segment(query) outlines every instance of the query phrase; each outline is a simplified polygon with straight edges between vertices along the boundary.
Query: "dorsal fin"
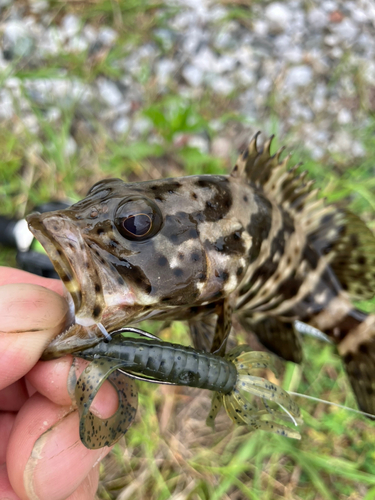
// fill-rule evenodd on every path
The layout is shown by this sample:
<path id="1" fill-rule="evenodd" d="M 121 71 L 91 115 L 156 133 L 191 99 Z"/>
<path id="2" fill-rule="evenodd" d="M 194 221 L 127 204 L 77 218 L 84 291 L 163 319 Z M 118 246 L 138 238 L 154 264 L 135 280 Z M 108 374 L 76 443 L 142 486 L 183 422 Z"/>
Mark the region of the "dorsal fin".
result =
<path id="1" fill-rule="evenodd" d="M 306 181 L 307 171 L 297 172 L 301 164 L 297 164 L 292 168 L 288 168 L 288 163 L 291 155 L 287 155 L 283 160 L 279 159 L 285 148 L 280 148 L 275 154 L 271 155 L 272 136 L 267 140 L 262 148 L 258 148 L 257 144 L 258 132 L 251 140 L 246 150 L 240 155 L 230 176 L 244 178 L 258 189 L 263 191 L 270 201 L 276 203 L 291 215 L 293 219 L 298 220 L 300 226 L 307 236 L 320 230 L 323 221 L 330 220 L 330 228 L 334 228 L 340 224 L 341 215 L 334 206 L 326 206 L 324 199 L 318 197 L 319 190 L 313 188 L 314 181 Z M 327 238 L 328 230 L 323 234 Z"/>
<path id="2" fill-rule="evenodd" d="M 257 143 L 259 132 L 252 139 L 247 148 L 239 157 L 231 175 L 242 178 L 263 192 L 271 202 L 275 203 L 288 213 L 299 226 L 307 237 L 308 241 L 320 255 L 326 255 L 331 264 L 332 268 L 343 288 L 355 299 L 366 300 L 372 298 L 375 294 L 375 236 L 360 218 L 349 212 L 325 203 L 325 199 L 318 196 L 319 190 L 313 188 L 313 181 L 306 181 L 307 171 L 297 172 L 300 164 L 288 169 L 289 154 L 283 160 L 279 159 L 284 148 L 279 149 L 273 156 L 270 151 L 273 135 L 268 139 L 262 148 L 258 148 Z"/>

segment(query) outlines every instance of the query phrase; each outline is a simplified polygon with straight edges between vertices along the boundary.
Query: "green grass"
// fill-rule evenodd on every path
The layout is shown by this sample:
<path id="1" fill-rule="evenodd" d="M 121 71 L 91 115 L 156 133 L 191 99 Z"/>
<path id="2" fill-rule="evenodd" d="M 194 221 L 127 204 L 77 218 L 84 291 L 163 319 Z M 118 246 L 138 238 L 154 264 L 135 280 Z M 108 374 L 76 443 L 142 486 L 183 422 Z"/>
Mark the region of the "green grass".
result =
<path id="1" fill-rule="evenodd" d="M 299 442 L 261 432 L 250 434 L 243 428 L 233 428 L 225 414 L 219 414 L 215 433 L 204 425 L 210 403 L 209 395 L 200 390 L 160 387 L 144 383 L 139 385 L 139 409 L 136 422 L 110 456 L 102 463 L 99 498 L 111 500 L 121 495 L 122 499 L 226 499 L 275 500 L 281 498 L 312 500 L 375 500 L 375 477 L 372 472 L 375 456 L 374 424 L 364 418 L 341 409 L 306 400 L 299 399 L 305 422 L 301 429 L 302 438 Z M 148 119 L 159 142 L 150 144 L 147 132 L 134 142 L 128 133 L 114 142 L 93 115 L 85 116 L 86 129 L 73 130 L 81 111 L 78 101 L 62 108 L 58 123 L 50 123 L 43 107 L 29 100 L 40 130 L 36 134 L 16 123 L 4 123 L 0 133 L 0 200 L 2 213 L 22 217 L 38 204 L 53 199 L 78 199 L 85 195 L 89 186 L 104 177 L 121 177 L 132 181 L 161 176 L 226 172 L 238 154 L 233 146 L 232 161 L 218 159 L 189 146 L 176 146 L 175 141 L 179 134 L 201 133 L 213 139 L 215 135 L 213 121 L 220 121 L 228 131 L 234 127 L 245 127 L 245 118 L 236 112 L 236 95 L 226 98 L 205 91 L 199 101 L 180 96 L 176 82 L 170 81 L 168 96 L 159 95 L 150 79 L 148 69 L 144 66 L 138 78 L 147 91 L 147 98 L 136 114 Z M 92 82 L 99 74 L 115 79 L 119 76 L 118 62 L 138 44 L 153 40 L 167 53 L 170 49 L 163 47 L 156 30 L 166 25 L 174 11 L 159 4 L 136 0 L 129 2 L 99 0 L 94 2 L 51 1 L 52 23 L 58 23 L 64 14 L 72 12 L 97 26 L 114 26 L 119 32 L 119 41 L 99 59 L 90 59 L 87 54 L 67 54 L 57 56 L 38 68 L 15 63 L 10 74 L 23 80 L 28 79 L 59 77 L 62 70 L 84 82 Z M 354 212 L 362 215 L 374 230 L 374 197 L 373 152 L 375 148 L 374 117 L 369 114 L 367 128 L 354 131 L 365 147 L 368 156 L 353 166 L 343 155 L 328 155 L 319 163 L 294 140 L 293 130 L 285 137 L 275 139 L 274 149 L 285 143 L 293 146 L 294 152 L 291 164 L 301 161 L 331 202 L 346 202 Z M 305 362 L 299 367 L 287 362 L 281 382 L 284 388 L 354 407 L 355 401 L 341 363 L 333 347 L 311 339 L 305 339 Z M 166 340 L 189 343 L 186 327 L 177 322 L 161 333 Z M 245 5 L 230 8 L 228 16 L 247 25 L 252 11 Z M 15 266 L 14 252 L 0 248 L 0 264 Z M 277 132 L 281 125 L 276 113 L 269 116 L 267 134 Z M 65 150 L 69 135 L 74 135 L 78 148 L 72 156 L 66 156 Z M 332 75 L 332 85 L 348 67 L 344 64 Z M 160 325 L 150 324 L 146 328 L 156 333 Z M 374 311 L 374 303 L 361 304 L 370 311 Z M 363 94 L 358 76 L 358 95 Z M 7 75 L 0 75 L 1 86 Z"/>

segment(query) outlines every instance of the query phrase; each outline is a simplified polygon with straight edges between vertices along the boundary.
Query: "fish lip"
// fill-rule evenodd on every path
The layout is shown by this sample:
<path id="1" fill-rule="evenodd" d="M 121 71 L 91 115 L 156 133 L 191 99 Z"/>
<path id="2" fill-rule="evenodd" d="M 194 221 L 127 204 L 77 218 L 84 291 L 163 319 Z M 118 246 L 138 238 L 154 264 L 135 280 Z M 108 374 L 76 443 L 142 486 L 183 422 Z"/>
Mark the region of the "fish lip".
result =
<path id="1" fill-rule="evenodd" d="M 64 284 L 74 302 L 75 314 L 80 309 L 82 301 L 82 291 L 81 284 L 73 267 L 69 261 L 64 246 L 55 234 L 67 227 L 74 233 L 78 234 L 78 230 L 67 216 L 56 211 L 43 214 L 36 212 L 26 217 L 29 229 L 35 237 L 43 246 L 57 273 Z M 54 231 L 51 231 L 52 224 L 55 227 Z M 64 237 L 60 236 L 61 241 Z"/>

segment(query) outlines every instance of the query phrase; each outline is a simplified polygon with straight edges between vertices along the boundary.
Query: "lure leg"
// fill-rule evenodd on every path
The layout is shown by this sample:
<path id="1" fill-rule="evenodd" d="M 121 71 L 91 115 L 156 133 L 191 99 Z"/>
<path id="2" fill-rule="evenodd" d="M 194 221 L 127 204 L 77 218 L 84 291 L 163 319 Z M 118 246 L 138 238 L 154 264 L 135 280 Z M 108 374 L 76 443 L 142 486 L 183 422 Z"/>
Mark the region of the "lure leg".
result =
<path id="1" fill-rule="evenodd" d="M 110 446 L 120 439 L 134 421 L 137 409 L 137 390 L 134 381 L 122 373 L 116 371 L 124 363 L 114 360 L 97 359 L 91 362 L 84 370 L 79 378 L 75 387 L 75 397 L 78 407 L 80 418 L 79 430 L 82 443 L 89 449 L 97 449 L 106 446 Z M 101 386 L 106 379 L 113 385 L 117 392 L 119 400 L 117 411 L 110 417 L 106 419 L 102 419 L 94 415 L 90 411 L 90 407 Z"/>
<path id="2" fill-rule="evenodd" d="M 222 404 L 232 421 L 239 425 L 247 425 L 253 430 L 263 430 L 300 440 L 300 433 L 275 421 L 275 418 L 292 422 L 296 425 L 301 422 L 299 407 L 282 388 L 263 378 L 254 375 L 254 370 L 262 368 L 269 368 L 277 375 L 272 356 L 264 352 L 251 352 L 249 346 L 238 346 L 227 354 L 226 358 L 234 363 L 238 374 L 237 381 L 233 389 L 227 394 L 216 392 L 213 397 L 211 410 L 206 423 L 213 428 L 214 420 Z M 265 409 L 260 409 L 252 396 L 257 396 L 262 402 Z M 276 403 L 284 413 L 270 407 L 268 402 Z"/>

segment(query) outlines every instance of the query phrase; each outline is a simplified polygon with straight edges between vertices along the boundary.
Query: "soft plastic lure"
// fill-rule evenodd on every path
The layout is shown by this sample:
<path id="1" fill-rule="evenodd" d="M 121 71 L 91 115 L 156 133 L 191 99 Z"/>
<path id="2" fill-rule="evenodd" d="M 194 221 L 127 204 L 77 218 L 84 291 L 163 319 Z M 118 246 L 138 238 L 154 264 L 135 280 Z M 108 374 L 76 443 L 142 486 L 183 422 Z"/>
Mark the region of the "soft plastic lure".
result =
<path id="1" fill-rule="evenodd" d="M 239 425 L 247 425 L 253 430 L 260 429 L 300 440 L 300 433 L 277 422 L 275 418 L 295 423 L 301 422 L 299 407 L 283 389 L 265 379 L 255 375 L 258 369 L 270 368 L 277 375 L 272 355 L 264 352 L 251 352 L 249 347 L 245 345 L 238 346 L 223 357 L 196 350 L 190 347 L 164 342 L 156 338 L 125 338 L 118 333 L 111 342 L 103 342 L 76 354 L 91 362 L 81 375 L 75 387 L 75 396 L 80 414 L 80 438 L 87 448 L 98 448 L 114 444 L 127 430 L 135 418 L 137 403 L 137 391 L 132 378 L 157 382 L 207 389 L 214 392 L 211 410 L 207 420 L 208 425 L 213 426 L 215 418 L 221 406 L 224 406 L 230 418 Z M 101 385 L 108 378 L 119 394 L 119 408 L 113 416 L 104 421 L 90 412 L 90 406 Z M 263 401 L 263 408 L 259 408 L 253 396 L 257 396 Z M 268 402 L 276 403 L 276 408 L 271 408 Z M 277 406 L 281 408 L 284 412 L 277 411 Z"/>

